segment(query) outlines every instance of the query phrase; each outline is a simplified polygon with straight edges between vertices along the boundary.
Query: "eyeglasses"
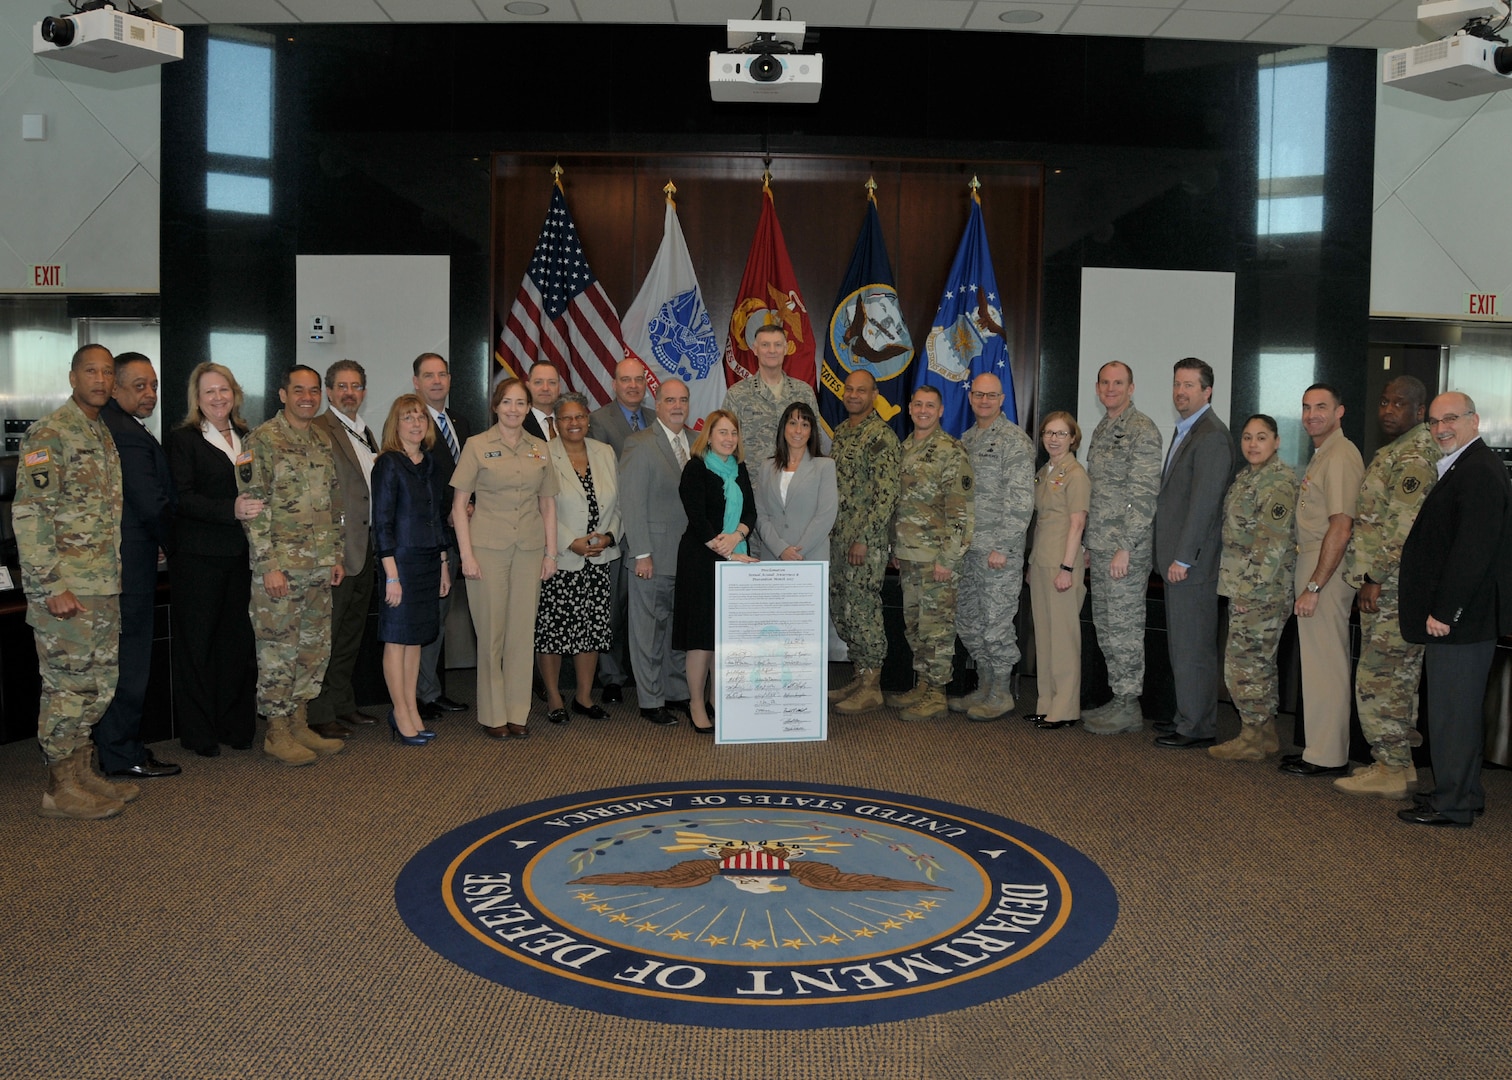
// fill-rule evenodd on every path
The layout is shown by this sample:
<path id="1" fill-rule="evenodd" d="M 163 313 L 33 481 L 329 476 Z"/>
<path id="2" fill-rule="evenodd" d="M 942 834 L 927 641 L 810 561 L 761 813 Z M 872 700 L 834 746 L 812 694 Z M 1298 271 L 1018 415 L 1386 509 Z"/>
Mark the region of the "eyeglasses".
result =
<path id="1" fill-rule="evenodd" d="M 1475 415 L 1472 411 L 1464 414 L 1451 414 L 1441 417 L 1428 417 L 1426 422 L 1431 427 L 1446 424 L 1451 425 L 1455 424 L 1466 416 Z"/>
<path id="2" fill-rule="evenodd" d="M 993 400 L 1004 396 L 999 392 L 991 392 L 969 391 L 969 397 L 973 399 Z"/>
<path id="3" fill-rule="evenodd" d="M 1047 430 L 1042 434 L 1047 438 L 1068 438 L 1072 435 L 1070 431 L 1051 431 Z"/>

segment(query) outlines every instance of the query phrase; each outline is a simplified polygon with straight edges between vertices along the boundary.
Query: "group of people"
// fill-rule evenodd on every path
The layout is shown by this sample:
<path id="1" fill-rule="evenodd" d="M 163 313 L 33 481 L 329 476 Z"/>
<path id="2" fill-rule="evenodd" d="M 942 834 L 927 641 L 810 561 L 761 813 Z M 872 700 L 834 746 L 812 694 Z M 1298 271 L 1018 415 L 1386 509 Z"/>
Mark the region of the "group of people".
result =
<path id="1" fill-rule="evenodd" d="M 1301 639 L 1307 748 L 1279 766 L 1294 776 L 1334 775 L 1341 790 L 1404 799 L 1417 782 L 1412 762 L 1419 669 L 1427 651 L 1437 786 L 1404 819 L 1464 826 L 1479 810 L 1479 693 L 1512 602 L 1503 549 L 1512 539 L 1512 492 L 1498 458 L 1480 442 L 1473 402 L 1452 392 L 1432 402 L 1416 379 L 1394 379 L 1379 405 L 1386 445 L 1367 469 L 1339 428 L 1344 409 L 1331 386 L 1310 386 L 1301 405 L 1314 452 L 1301 482 L 1280 458 L 1276 420 L 1257 414 L 1243 424 L 1237 477 L 1229 431 L 1212 411 L 1213 369 L 1195 357 L 1175 363 L 1171 401 L 1180 418 L 1169 445 L 1133 401 L 1133 370 L 1115 360 L 1097 372 L 1101 417 L 1081 465 L 1082 430 L 1070 412 L 1052 411 L 1039 424 L 1043 466 L 1028 435 L 1002 411 L 1002 381 L 984 373 L 969 386 L 974 425 L 958 441 L 941 429 L 942 395 L 922 384 L 907 403 L 913 431 L 901 441 L 877 413 L 874 376 L 857 369 L 844 381 L 844 418 L 826 438 L 811 387 L 783 373 L 790 345 L 780 325 L 754 333 L 758 372 L 729 389 L 724 406 L 689 426 L 689 387 L 668 379 L 647 408 L 647 370 L 633 358 L 616 367 L 613 400 L 594 410 L 546 361 L 493 387 L 493 424 L 478 434 L 447 408 L 451 375 L 443 356 L 422 353 L 376 438 L 363 417 L 367 374 L 355 360 L 287 372 L 275 416 L 251 431 L 234 374 L 210 361 L 190 373 L 187 415 L 160 446 L 143 425 L 158 403 L 151 360 L 87 345 L 73 356 L 70 400 L 26 434 L 14 518 L 44 687 L 38 735 L 51 770 L 41 812 L 55 817 L 111 817 L 140 792 L 133 780 L 177 774 L 140 743 L 159 551 L 166 555 L 173 586 L 175 712 L 182 745 L 204 756 L 251 745 L 259 712 L 267 719 L 263 750 L 293 766 L 341 751 L 352 726 L 375 721 L 358 709 L 351 682 L 376 584 L 391 738 L 422 748 L 436 736 L 428 723 L 466 707 L 444 695 L 438 663 L 455 582 L 462 579 L 478 641 L 477 722 L 494 739 L 528 738 L 533 682 L 551 723 L 605 718 L 632 683 L 643 719 L 711 733 L 715 564 L 765 559 L 830 561 L 831 616 L 853 664 L 853 678 L 829 692 L 834 709 L 849 716 L 890 704 L 909 722 L 956 713 L 987 722 L 1013 711 L 1021 585 L 1028 582 L 1037 657 L 1036 725 L 1113 735 L 1143 730 L 1144 612 L 1149 573 L 1161 575 L 1177 713 L 1156 722 L 1156 745 L 1257 761 L 1278 750 L 1275 654 L 1283 624 L 1295 613 Z M 882 575 L 898 571 L 915 685 L 883 695 Z M 1082 713 L 1080 612 L 1090 582 L 1094 628 L 1107 662 L 1113 701 Z M 1357 594 L 1364 641 L 1355 697 L 1375 762 L 1346 777 L 1350 707 L 1349 610 Z M 1215 744 L 1220 660 L 1242 731 Z M 975 692 L 947 698 L 958 637 L 979 673 Z M 575 673 L 570 708 L 559 685 L 564 656 Z M 1229 598 L 1227 646 L 1219 639 L 1220 594 Z"/>

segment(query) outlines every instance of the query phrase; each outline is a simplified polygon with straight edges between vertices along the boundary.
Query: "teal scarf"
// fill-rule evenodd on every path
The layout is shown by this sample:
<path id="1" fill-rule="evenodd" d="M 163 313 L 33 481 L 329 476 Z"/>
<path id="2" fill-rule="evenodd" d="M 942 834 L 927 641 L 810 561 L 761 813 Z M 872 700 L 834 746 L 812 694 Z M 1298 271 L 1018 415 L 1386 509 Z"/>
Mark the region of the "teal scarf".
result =
<path id="1" fill-rule="evenodd" d="M 705 454 L 704 463 L 710 472 L 721 478 L 723 482 L 725 501 L 724 517 L 721 531 L 725 533 L 735 533 L 740 523 L 743 510 L 743 494 L 737 482 L 739 463 L 732 457 L 722 457 L 710 450 Z M 742 539 L 733 549 L 735 553 L 745 554 L 747 550 L 746 542 Z"/>

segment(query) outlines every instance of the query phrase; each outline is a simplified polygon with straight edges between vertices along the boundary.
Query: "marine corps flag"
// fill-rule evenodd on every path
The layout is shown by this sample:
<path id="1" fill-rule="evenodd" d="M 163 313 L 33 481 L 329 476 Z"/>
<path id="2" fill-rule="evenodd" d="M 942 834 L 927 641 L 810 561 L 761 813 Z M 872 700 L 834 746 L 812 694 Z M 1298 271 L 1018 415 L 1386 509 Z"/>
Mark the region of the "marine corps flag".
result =
<path id="1" fill-rule="evenodd" d="M 944 293 L 926 342 L 927 364 L 919 366 L 916 385 L 932 385 L 940 388 L 944 406 L 940 427 L 957 438 L 975 422 L 968 400 L 971 379 L 980 374 L 994 374 L 1002 380 L 1005 414 L 1017 424 L 1018 420 L 1008 346 L 1002 320 L 1001 302 L 990 257 L 976 178 L 972 181 L 970 216 L 946 282 Z"/>
<path id="2" fill-rule="evenodd" d="M 901 436 L 906 432 L 902 407 L 909 388 L 905 373 L 916 354 L 900 308 L 874 194 L 875 182 L 868 180 L 867 211 L 851 260 L 838 294 L 825 339 L 825 356 L 818 396 L 822 420 L 831 431 L 847 417 L 843 404 L 844 379 L 852 372 L 865 369 L 876 379 L 879 393 L 873 407 Z"/>
<path id="3" fill-rule="evenodd" d="M 754 334 L 762 325 L 781 324 L 786 328 L 789 344 L 783 371 L 793 378 L 815 386 L 815 341 L 809 315 L 803 303 L 778 220 L 768 178 L 763 181 L 763 205 L 732 315 L 724 356 L 725 382 L 729 386 L 755 373 L 758 365 L 753 352 Z"/>

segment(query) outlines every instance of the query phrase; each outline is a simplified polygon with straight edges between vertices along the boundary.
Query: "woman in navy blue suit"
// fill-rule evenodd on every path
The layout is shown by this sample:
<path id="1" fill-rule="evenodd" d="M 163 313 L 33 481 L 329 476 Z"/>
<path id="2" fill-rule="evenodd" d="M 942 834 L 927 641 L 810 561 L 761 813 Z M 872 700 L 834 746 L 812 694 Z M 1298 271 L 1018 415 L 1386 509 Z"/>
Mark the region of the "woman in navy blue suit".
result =
<path id="1" fill-rule="evenodd" d="M 444 523 L 446 504 L 445 484 L 429 452 L 436 442 L 437 432 L 425 403 L 415 394 L 405 394 L 394 401 L 384 425 L 381 452 L 374 463 L 371 476 L 374 547 L 385 574 L 384 605 L 380 608 L 378 636 L 384 643 L 383 672 L 394 707 L 387 720 L 394 735 L 409 745 L 424 745 L 432 734 L 424 729 L 415 703 L 421 647 L 434 640 L 440 631 L 437 597 L 448 595 L 452 576 L 446 570 L 448 542 Z"/>

